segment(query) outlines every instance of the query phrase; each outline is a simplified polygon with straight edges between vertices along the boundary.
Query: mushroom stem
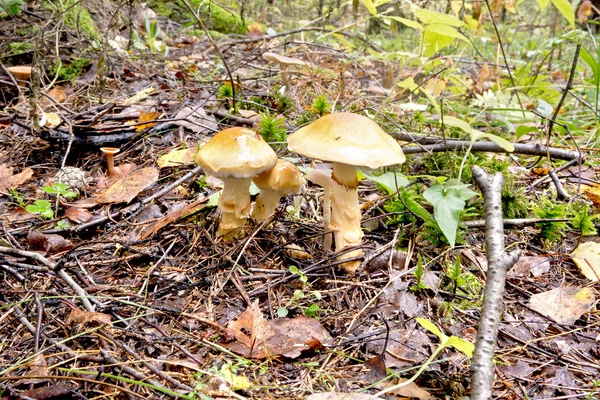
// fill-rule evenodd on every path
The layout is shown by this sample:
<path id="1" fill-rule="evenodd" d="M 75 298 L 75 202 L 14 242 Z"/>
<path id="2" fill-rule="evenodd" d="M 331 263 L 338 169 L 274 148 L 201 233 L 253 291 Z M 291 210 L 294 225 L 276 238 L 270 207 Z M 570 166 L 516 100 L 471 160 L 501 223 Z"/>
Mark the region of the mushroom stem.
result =
<path id="1" fill-rule="evenodd" d="M 224 236 L 236 231 L 245 226 L 250 209 L 251 201 L 249 192 L 249 188 L 251 183 L 252 178 L 239 178 L 227 177 L 222 179 L 224 183 L 223 190 L 219 199 L 219 208 L 222 214 L 217 233 L 217 236 Z M 232 237 L 236 237 L 234 233 Z"/>
<path id="2" fill-rule="evenodd" d="M 338 252 L 347 247 L 358 246 L 361 242 L 363 234 L 361 227 L 361 213 L 359 204 L 357 191 L 358 181 L 356 174 L 356 167 L 354 166 L 336 162 L 333 169 L 332 178 L 333 182 L 332 191 L 331 224 L 331 228 L 334 232 L 335 244 L 335 250 Z M 343 263 L 341 267 L 349 273 L 353 275 L 360 265 L 360 260 Z M 362 256 L 364 253 L 360 248 L 346 253 L 338 258 L 340 260 Z"/>
<path id="3" fill-rule="evenodd" d="M 306 175 L 306 179 L 311 182 L 324 188 L 323 203 L 323 225 L 324 229 L 323 246 L 324 251 L 330 251 L 332 246 L 331 219 L 331 198 L 333 181 L 331 177 L 331 170 L 328 169 L 324 170 L 313 169 Z"/>
<path id="4" fill-rule="evenodd" d="M 274 190 L 262 189 L 261 190 L 260 194 L 257 196 L 254 208 L 252 212 L 252 218 L 258 223 L 262 222 L 269 216 L 274 213 L 277 206 L 281 198 L 281 194 Z"/>
<path id="5" fill-rule="evenodd" d="M 293 88 L 289 79 L 289 73 L 287 69 L 287 65 L 282 63 L 280 65 L 280 71 L 282 76 L 282 80 L 284 84 L 285 89 L 285 93 L 288 93 Z"/>

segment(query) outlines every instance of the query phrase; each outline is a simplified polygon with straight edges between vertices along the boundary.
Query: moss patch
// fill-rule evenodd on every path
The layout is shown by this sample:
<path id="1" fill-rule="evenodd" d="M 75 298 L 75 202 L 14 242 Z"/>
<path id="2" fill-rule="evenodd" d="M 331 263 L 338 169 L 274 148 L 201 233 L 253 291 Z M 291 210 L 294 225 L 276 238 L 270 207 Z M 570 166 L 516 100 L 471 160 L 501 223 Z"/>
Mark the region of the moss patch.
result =
<path id="1" fill-rule="evenodd" d="M 247 32 L 247 28 L 242 22 L 241 18 L 236 14 L 219 6 L 212 2 L 203 0 L 191 0 L 192 7 L 199 10 L 199 14 L 208 29 L 227 34 L 232 33 L 243 34 Z M 196 23 L 193 16 L 181 0 L 177 0 L 166 2 L 159 0 L 149 0 L 147 5 L 151 8 L 160 16 L 164 16 L 181 23 L 191 22 Z"/>
<path id="2" fill-rule="evenodd" d="M 35 46 L 31 43 L 27 42 L 12 42 L 8 44 L 9 54 L 7 55 L 11 56 L 26 53 L 33 50 Z"/>
<path id="3" fill-rule="evenodd" d="M 47 8 L 58 11 L 65 14 L 65 23 L 71 28 L 80 33 L 84 33 L 93 39 L 99 41 L 101 35 L 96 25 L 89 12 L 82 6 L 80 1 L 76 0 L 63 0 L 62 3 L 56 0 L 47 0 L 43 2 Z"/>
<path id="4" fill-rule="evenodd" d="M 72 61 L 68 63 L 58 61 L 54 63 L 50 69 L 50 75 L 55 76 L 58 72 L 58 80 L 71 81 L 79 76 L 85 68 L 86 68 L 91 64 L 91 60 L 87 58 L 79 58 Z"/>

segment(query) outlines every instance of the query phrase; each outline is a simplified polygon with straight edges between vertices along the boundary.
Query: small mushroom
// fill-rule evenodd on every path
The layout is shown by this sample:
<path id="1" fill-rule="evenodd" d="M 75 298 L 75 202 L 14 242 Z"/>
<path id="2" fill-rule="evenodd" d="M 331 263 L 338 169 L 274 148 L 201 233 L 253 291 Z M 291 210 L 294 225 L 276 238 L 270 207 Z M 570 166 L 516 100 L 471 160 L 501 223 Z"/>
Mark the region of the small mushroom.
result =
<path id="1" fill-rule="evenodd" d="M 308 64 L 306 62 L 299 59 L 289 57 L 270 52 L 263 53 L 263 58 L 271 62 L 279 64 L 283 82 L 285 87 L 285 91 L 288 92 L 291 90 L 292 86 L 289 77 L 288 66 L 305 66 Z"/>
<path id="2" fill-rule="evenodd" d="M 14 77 L 18 84 L 22 88 L 26 88 L 26 80 L 30 78 L 32 74 L 32 67 L 28 66 L 15 66 L 7 68 L 8 72 Z"/>
<path id="3" fill-rule="evenodd" d="M 335 249 L 338 252 L 347 247 L 352 247 L 360 245 L 363 235 L 361 227 L 361 214 L 358 198 L 357 166 L 374 168 L 403 163 L 406 159 L 397 141 L 385 132 L 371 119 L 354 113 L 342 112 L 324 116 L 288 136 L 288 146 L 291 151 L 305 156 L 326 161 L 333 161 L 332 185 L 331 229 L 334 233 Z M 353 275 L 358 268 L 361 261 L 352 261 L 341 264 L 343 269 Z M 356 258 L 363 255 L 362 250 L 358 249 L 346 253 L 338 259 Z"/>
<path id="4" fill-rule="evenodd" d="M 295 165 L 279 158 L 276 165 L 271 169 L 263 172 L 253 178 L 253 182 L 262 190 L 257 197 L 254 209 L 251 216 L 258 222 L 264 221 L 269 215 L 273 214 L 279 202 L 282 197 L 290 194 L 299 192 L 304 182 L 301 173 Z"/>
<path id="5" fill-rule="evenodd" d="M 107 159 L 107 169 L 109 176 L 109 177 L 113 177 L 116 175 L 116 171 L 114 163 L 114 155 L 120 152 L 120 149 L 116 148 L 108 147 L 103 147 L 99 150 L 106 155 Z"/>
<path id="6" fill-rule="evenodd" d="M 221 179 L 224 183 L 223 191 L 219 199 L 219 208 L 222 214 L 217 233 L 220 237 L 226 236 L 231 239 L 236 237 L 246 223 L 251 207 L 249 188 L 253 177 L 258 174 L 274 167 L 277 161 L 277 156 L 268 144 L 262 139 L 261 135 L 252 130 L 241 127 L 233 127 L 219 132 L 205 145 L 198 152 L 196 159 L 206 174 Z"/>
<path id="7" fill-rule="evenodd" d="M 323 223 L 324 229 L 323 246 L 323 250 L 327 252 L 331 250 L 332 242 L 332 236 L 330 224 L 331 224 L 331 197 L 333 182 L 331 176 L 332 170 L 328 169 L 312 169 L 306 176 L 306 180 L 307 180 L 324 188 L 323 203 Z"/>

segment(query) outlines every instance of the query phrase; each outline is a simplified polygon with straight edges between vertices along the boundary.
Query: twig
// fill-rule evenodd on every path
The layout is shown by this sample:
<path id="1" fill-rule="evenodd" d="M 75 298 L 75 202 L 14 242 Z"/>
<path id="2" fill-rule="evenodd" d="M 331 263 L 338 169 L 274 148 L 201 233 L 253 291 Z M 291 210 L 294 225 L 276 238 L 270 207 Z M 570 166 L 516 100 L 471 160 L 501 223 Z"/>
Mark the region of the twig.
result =
<path id="1" fill-rule="evenodd" d="M 529 218 L 523 219 L 505 219 L 502 221 L 505 228 L 508 226 L 518 227 L 519 226 L 531 225 L 539 223 L 558 222 L 566 222 L 570 219 L 558 218 L 541 219 Z M 471 221 L 465 221 L 461 223 L 468 228 L 476 228 L 485 227 L 486 221 L 484 220 L 475 220 Z"/>
<path id="2" fill-rule="evenodd" d="M 504 180 L 500 171 L 491 176 L 478 166 L 473 166 L 472 171 L 473 178 L 483 194 L 486 226 L 486 253 L 488 265 L 483 303 L 472 365 L 472 383 L 471 400 L 488 400 L 492 398 L 492 387 L 494 379 L 494 369 L 493 358 L 501 315 L 506 275 L 506 271 L 516 263 L 519 257 L 519 250 L 507 254 L 504 250 L 504 239 L 501 200 L 501 192 Z"/>
<path id="3" fill-rule="evenodd" d="M 482 152 L 505 153 L 507 151 L 495 143 L 491 142 L 477 142 L 473 143 L 466 141 L 447 141 L 446 145 L 440 143 L 415 147 L 403 147 L 404 154 L 412 154 L 428 152 L 442 152 L 450 150 L 466 150 L 472 144 L 471 152 Z M 523 144 L 515 143 L 513 154 L 518 154 L 544 156 L 549 153 L 552 158 L 566 160 L 578 160 L 583 157 L 575 152 L 563 149 L 544 146 L 537 144 Z"/>
<path id="4" fill-rule="evenodd" d="M 548 174 L 550 177 L 555 186 L 557 194 L 557 199 L 560 200 L 564 201 L 568 201 L 570 197 L 567 193 L 562 184 L 556 172 L 557 171 L 551 170 Z"/>

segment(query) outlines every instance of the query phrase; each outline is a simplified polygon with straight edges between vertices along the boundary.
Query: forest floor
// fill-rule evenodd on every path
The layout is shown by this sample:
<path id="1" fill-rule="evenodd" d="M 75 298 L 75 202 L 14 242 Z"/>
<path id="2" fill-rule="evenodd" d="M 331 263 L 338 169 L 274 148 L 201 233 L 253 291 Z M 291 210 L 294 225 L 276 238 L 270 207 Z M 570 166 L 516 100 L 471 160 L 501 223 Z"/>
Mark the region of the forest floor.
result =
<path id="1" fill-rule="evenodd" d="M 244 235 L 231 243 L 215 237 L 219 218 L 214 195 L 222 183 L 204 175 L 193 160 L 197 149 L 223 128 L 238 125 L 274 133 L 278 130 L 263 123 L 280 114 L 288 133 L 322 113 L 314 99 L 322 95 L 335 110 L 359 111 L 386 121 L 385 129 L 405 142 L 404 148 L 417 147 L 405 135 L 426 136 L 430 145 L 444 143 L 434 116 L 417 107 L 411 94 L 381 94 L 379 83 L 385 78 L 380 64 L 366 57 L 380 47 L 361 36 L 335 36 L 334 40 L 359 42 L 351 51 L 341 51 L 335 43 L 314 40 L 328 31 L 288 33 L 268 38 L 255 26 L 246 37 L 230 36 L 216 38 L 218 52 L 208 40 L 173 32 L 174 22 L 160 19 L 166 37 L 142 40 L 142 49 L 128 48 L 128 39 L 111 38 L 100 46 L 50 17 L 47 9 L 31 5 L 25 13 L 0 20 L 0 43 L 25 42 L 28 50 L 0 59 L 0 277 L 0 399 L 188 398 L 325 399 L 321 392 L 346 392 L 350 399 L 378 392 L 426 367 L 414 382 L 387 394 L 388 398 L 457 399 L 470 393 L 470 357 L 450 346 L 428 361 L 441 342 L 429 326 L 474 344 L 487 266 L 482 225 L 459 228 L 459 243 L 452 249 L 417 217 L 412 224 L 401 218 L 407 211 L 392 211 L 403 199 L 366 178 L 359 185 L 363 219 L 365 256 L 356 275 L 350 276 L 338 267 L 337 254 L 323 249 L 322 188 L 307 184 L 302 193 L 284 198 L 274 215 L 261 224 L 250 223 Z M 540 238 L 540 225 L 506 226 L 506 247 L 521 249 L 522 258 L 508 273 L 496 355 L 494 397 L 505 399 L 600 399 L 600 317 L 596 303 L 598 283 L 585 277 L 569 255 L 580 242 L 599 243 L 598 236 L 581 237 L 580 233 L 564 226 L 562 239 L 552 244 Z M 546 172 L 527 168 L 537 157 L 476 154 L 468 163 L 504 163 L 512 185 L 535 201 L 556 190 Z M 442 170 L 465 155 L 453 150 L 434 159 L 434 153 L 412 154 L 401 170 L 415 186 L 427 184 L 433 164 Z M 582 166 L 573 163 L 559 173 L 566 190 L 575 196 L 597 176 L 592 152 Z M 292 71 L 292 89 L 282 96 L 280 70 L 261 56 L 266 51 L 295 56 L 308 64 Z M 35 65 L 38 75 L 18 89 L 5 68 L 17 64 Z M 273 149 L 302 168 L 331 168 L 289 152 L 285 143 L 274 142 Z M 473 87 L 484 84 L 487 64 L 472 62 L 461 73 L 473 77 Z M 115 175 L 109 176 L 101 147 L 118 147 Z M 398 73 L 426 84 L 437 77 L 411 67 Z M 53 67 L 58 54 L 64 71 L 76 72 L 66 81 Z M 482 220 L 479 196 L 468 204 L 479 211 L 474 220 Z M 222 59 L 233 74 L 236 102 L 232 101 L 232 87 Z M 46 32 L 33 36 L 32 25 Z M 73 166 L 65 179 L 59 172 Z M 168 42 L 168 53 L 156 50 Z"/>

